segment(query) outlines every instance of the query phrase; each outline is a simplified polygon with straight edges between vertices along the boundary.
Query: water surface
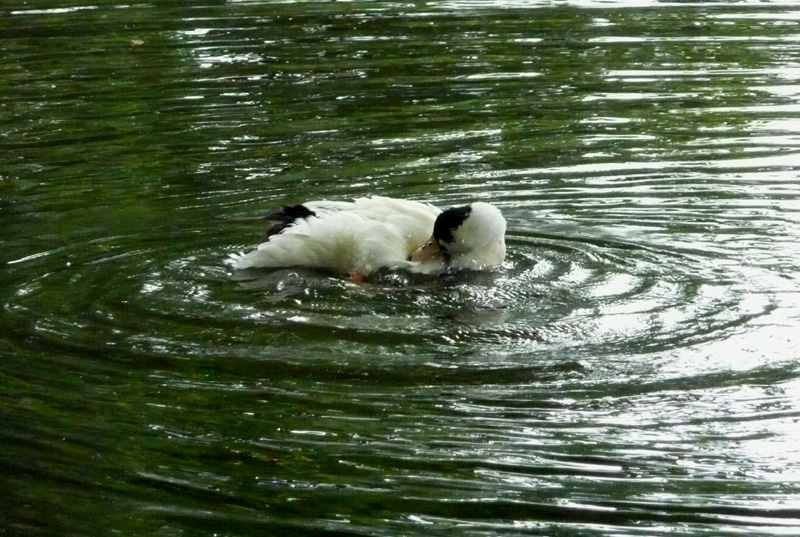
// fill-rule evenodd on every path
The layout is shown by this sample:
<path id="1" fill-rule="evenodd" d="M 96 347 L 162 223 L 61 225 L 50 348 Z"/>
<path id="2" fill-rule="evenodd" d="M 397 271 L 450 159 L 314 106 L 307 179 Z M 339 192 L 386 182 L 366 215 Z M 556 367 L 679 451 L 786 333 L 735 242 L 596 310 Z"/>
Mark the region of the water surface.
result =
<path id="1" fill-rule="evenodd" d="M 0 524 L 12 535 L 706 535 L 795 535 L 800 529 L 800 335 L 800 182 L 800 16 L 793 2 L 263 2 L 259 1 L 91 5 L 68 1 L 12 2 L 0 7 L 0 264 L 0 411 L 4 425 L 0 438 Z M 226 261 L 230 254 L 252 248 L 264 231 L 263 215 L 276 205 L 312 198 L 344 199 L 371 194 L 411 198 L 446 206 L 482 199 L 498 204 L 509 222 L 507 263 L 498 272 L 420 279 L 385 273 L 366 286 L 302 269 L 265 271 L 254 277 L 236 278 Z"/>

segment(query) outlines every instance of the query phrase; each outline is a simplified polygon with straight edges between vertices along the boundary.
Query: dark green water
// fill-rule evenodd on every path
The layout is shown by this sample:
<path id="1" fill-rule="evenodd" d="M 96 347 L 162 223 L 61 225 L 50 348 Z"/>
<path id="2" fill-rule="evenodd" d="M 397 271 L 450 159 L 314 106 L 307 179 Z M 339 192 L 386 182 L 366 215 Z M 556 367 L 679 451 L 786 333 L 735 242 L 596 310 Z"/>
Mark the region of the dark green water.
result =
<path id="1" fill-rule="evenodd" d="M 241 536 L 248 535 L 468 536 L 533 535 L 796 535 L 800 530 L 800 17 L 796 2 L 298 2 L 220 1 L 128 4 L 9 0 L 0 7 L 0 531 L 9 535 Z M 264 230 L 263 216 L 272 206 L 307 199 L 343 199 L 367 194 L 423 199 L 444 206 L 479 199 L 499 204 L 509 222 L 507 263 L 500 273 L 415 280 L 389 274 L 366 286 L 303 270 L 268 271 L 254 281 L 232 278 L 226 256 L 255 245 Z"/>

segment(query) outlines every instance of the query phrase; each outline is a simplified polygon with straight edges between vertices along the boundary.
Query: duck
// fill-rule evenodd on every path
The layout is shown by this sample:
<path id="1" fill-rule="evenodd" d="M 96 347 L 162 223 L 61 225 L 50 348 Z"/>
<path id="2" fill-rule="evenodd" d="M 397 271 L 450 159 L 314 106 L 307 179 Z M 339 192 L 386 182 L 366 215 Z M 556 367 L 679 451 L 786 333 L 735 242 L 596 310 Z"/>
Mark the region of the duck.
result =
<path id="1" fill-rule="evenodd" d="M 379 196 L 369 196 L 347 201 L 320 200 L 285 206 L 267 217 L 270 224 L 263 241 L 250 253 L 231 255 L 232 269 L 305 267 L 325 270 L 348 276 L 355 281 L 362 281 L 380 269 L 402 269 L 425 274 L 440 272 L 450 268 L 482 271 L 494 269 L 503 263 L 506 251 L 505 238 L 506 222 L 500 210 L 492 204 L 479 201 L 442 210 L 429 203 Z"/>

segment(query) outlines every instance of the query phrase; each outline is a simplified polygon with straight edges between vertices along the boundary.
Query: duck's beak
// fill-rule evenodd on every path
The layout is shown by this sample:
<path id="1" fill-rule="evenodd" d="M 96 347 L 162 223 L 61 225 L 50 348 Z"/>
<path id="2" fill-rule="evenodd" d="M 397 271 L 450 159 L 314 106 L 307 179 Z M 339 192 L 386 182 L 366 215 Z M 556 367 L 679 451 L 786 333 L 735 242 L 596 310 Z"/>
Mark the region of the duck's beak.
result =
<path id="1" fill-rule="evenodd" d="M 412 252 L 409 259 L 415 262 L 424 262 L 440 254 L 441 250 L 436 240 L 432 238 L 423 245 Z"/>

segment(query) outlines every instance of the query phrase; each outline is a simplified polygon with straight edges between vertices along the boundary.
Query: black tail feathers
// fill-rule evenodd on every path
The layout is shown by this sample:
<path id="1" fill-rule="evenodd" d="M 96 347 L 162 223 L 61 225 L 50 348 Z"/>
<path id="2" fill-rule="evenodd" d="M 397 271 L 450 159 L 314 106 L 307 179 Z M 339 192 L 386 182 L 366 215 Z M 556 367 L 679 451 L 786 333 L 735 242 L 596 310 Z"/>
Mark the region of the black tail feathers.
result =
<path id="1" fill-rule="evenodd" d="M 280 210 L 270 214 L 266 218 L 270 225 L 263 240 L 267 240 L 270 237 L 283 231 L 299 220 L 303 220 L 309 217 L 316 216 L 316 213 L 302 204 L 296 205 L 285 205 Z"/>

